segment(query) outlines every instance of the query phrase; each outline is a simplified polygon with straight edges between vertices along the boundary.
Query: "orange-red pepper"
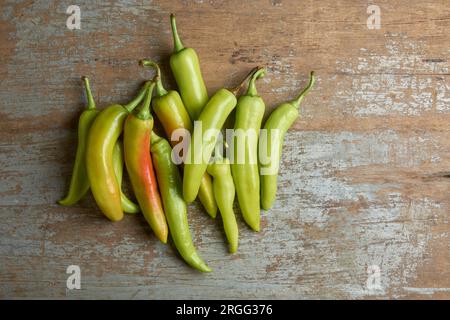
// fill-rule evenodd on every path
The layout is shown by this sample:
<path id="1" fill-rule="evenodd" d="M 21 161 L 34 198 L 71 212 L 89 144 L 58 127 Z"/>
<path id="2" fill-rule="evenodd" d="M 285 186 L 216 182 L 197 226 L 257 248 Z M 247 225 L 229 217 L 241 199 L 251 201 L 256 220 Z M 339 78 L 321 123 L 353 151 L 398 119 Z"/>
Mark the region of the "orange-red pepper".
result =
<path id="1" fill-rule="evenodd" d="M 114 147 L 123 129 L 123 125 L 127 116 L 142 100 L 148 88 L 149 84 L 148 81 L 137 97 L 125 105 L 114 104 L 101 111 L 95 119 L 89 130 L 86 146 L 86 163 L 87 173 L 91 190 L 97 204 L 103 213 L 112 221 L 120 221 L 123 217 L 123 212 L 121 204 L 121 196 L 120 187 L 114 171 Z"/>
<path id="2" fill-rule="evenodd" d="M 145 218 L 160 241 L 166 244 L 168 235 L 168 228 L 162 205 L 161 197 L 159 192 L 150 154 L 150 142 L 153 125 L 153 120 L 150 111 L 151 96 L 155 85 L 153 82 L 148 90 L 143 102 L 135 114 L 130 114 L 125 121 L 124 130 L 124 139 L 125 161 L 126 167 L 129 175 L 133 190 L 142 212 Z"/>

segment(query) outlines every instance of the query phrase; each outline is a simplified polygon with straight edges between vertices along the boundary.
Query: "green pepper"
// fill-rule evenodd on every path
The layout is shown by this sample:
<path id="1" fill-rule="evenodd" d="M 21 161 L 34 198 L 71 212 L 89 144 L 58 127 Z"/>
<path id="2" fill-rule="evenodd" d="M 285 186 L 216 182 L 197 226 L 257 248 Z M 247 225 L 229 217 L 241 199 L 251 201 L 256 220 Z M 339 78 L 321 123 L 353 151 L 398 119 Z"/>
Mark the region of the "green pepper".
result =
<path id="1" fill-rule="evenodd" d="M 233 150 L 233 161 L 231 167 L 233 177 L 236 187 L 238 201 L 245 221 L 254 231 L 259 231 L 260 227 L 260 185 L 258 167 L 258 136 L 265 110 L 265 104 L 263 100 L 257 93 L 255 83 L 256 79 L 264 76 L 265 70 L 261 68 L 258 72 L 254 73 L 249 83 L 247 93 L 239 98 L 237 103 L 234 129 Z"/>
<path id="2" fill-rule="evenodd" d="M 225 233 L 229 243 L 229 249 L 230 253 L 234 253 L 237 251 L 238 243 L 238 228 L 235 215 L 233 209 L 233 205 L 235 197 L 235 188 L 230 169 L 230 161 L 226 158 L 222 159 L 218 158 L 213 163 L 208 165 L 207 170 L 210 175 L 213 176 L 213 185 L 214 193 L 222 219 Z"/>
<path id="3" fill-rule="evenodd" d="M 78 124 L 78 142 L 75 160 L 70 183 L 69 190 L 65 198 L 58 201 L 59 204 L 66 206 L 72 205 L 79 201 L 86 193 L 89 189 L 90 186 L 87 174 L 85 158 L 86 152 L 86 144 L 88 132 L 99 111 L 96 107 L 95 101 L 92 94 L 88 77 L 83 76 L 82 79 L 84 83 L 88 103 L 85 109 L 80 116 Z"/>
<path id="4" fill-rule="evenodd" d="M 78 142 L 75 161 L 69 189 L 67 196 L 63 199 L 58 201 L 59 204 L 66 206 L 72 205 L 79 201 L 86 193 L 89 189 L 90 186 L 86 166 L 86 147 L 88 132 L 93 122 L 99 111 L 96 107 L 95 101 L 92 94 L 88 77 L 83 76 L 82 79 L 84 83 L 88 103 L 85 110 L 80 116 L 78 126 Z M 119 142 L 115 145 L 113 160 L 116 178 L 117 178 L 120 188 L 122 183 L 123 153 L 121 145 Z M 121 190 L 121 202 L 124 212 L 129 213 L 136 213 L 140 210 L 137 205 L 127 198 L 127 197 Z"/>
<path id="5" fill-rule="evenodd" d="M 170 17 L 174 44 L 174 51 L 170 58 L 170 65 L 184 104 L 190 116 L 192 121 L 196 120 L 199 116 L 202 110 L 208 101 L 208 95 L 201 71 L 198 57 L 194 49 L 184 47 L 177 31 L 175 16 L 172 13 Z"/>
<path id="6" fill-rule="evenodd" d="M 255 72 L 261 68 L 255 67 L 246 77 L 239 86 L 233 89 L 219 89 L 210 99 L 201 113 L 197 121 L 200 125 L 194 127 L 193 132 L 188 149 L 184 168 L 183 185 L 183 197 L 188 202 L 193 202 L 197 196 L 201 182 L 202 177 L 206 171 L 208 163 L 217 141 L 219 131 L 222 127 L 225 121 L 236 105 L 237 101 L 236 96 L 240 89 Z"/>
<path id="7" fill-rule="evenodd" d="M 121 205 L 121 194 L 118 182 L 115 176 L 114 170 L 113 159 L 114 146 L 123 130 L 123 125 L 126 117 L 141 101 L 144 97 L 151 83 L 147 81 L 145 85 L 141 90 L 137 97 L 124 106 L 117 104 L 112 105 L 101 111 L 95 119 L 88 133 L 86 151 L 86 161 L 87 171 L 92 193 L 97 204 L 106 217 L 113 221 L 120 221 L 123 217 L 123 211 Z"/>
<path id="8" fill-rule="evenodd" d="M 186 129 L 182 137 L 182 141 L 185 142 L 190 137 L 186 137 L 187 133 L 192 131 L 192 123 L 178 92 L 173 90 L 168 91 L 162 86 L 161 73 L 159 66 L 155 62 L 148 60 L 140 60 L 141 65 L 155 68 L 156 74 L 154 80 L 156 84 L 156 95 L 152 101 L 152 108 L 160 121 L 169 140 L 173 146 L 179 143 L 179 140 L 172 140 L 171 138 L 174 131 L 181 128 Z M 215 218 L 217 211 L 217 206 L 214 197 L 211 177 L 205 172 L 202 179 L 198 196 L 205 209 L 210 216 Z"/>
<path id="9" fill-rule="evenodd" d="M 171 236 L 178 251 L 185 261 L 192 267 L 203 272 L 210 272 L 212 271 L 206 264 L 198 254 L 192 241 L 187 218 L 187 210 L 185 201 L 183 200 L 181 188 L 181 178 L 177 167 L 172 161 L 172 150 L 168 142 L 164 139 L 158 136 L 153 132 L 151 136 L 151 153 L 165 212 Z"/>
<path id="10" fill-rule="evenodd" d="M 124 163 L 123 154 L 123 147 L 122 142 L 118 140 L 114 146 L 113 155 L 113 160 L 114 172 L 119 185 L 120 190 L 122 186 L 123 168 Z M 125 213 L 129 213 L 134 214 L 140 212 L 140 208 L 125 195 L 122 190 L 121 191 L 121 202 L 122 208 Z"/>
<path id="11" fill-rule="evenodd" d="M 309 83 L 295 99 L 291 101 L 283 103 L 276 108 L 271 114 L 264 125 L 265 132 L 261 135 L 259 144 L 260 152 L 259 157 L 261 185 L 261 204 L 263 209 L 267 210 L 271 208 L 275 199 L 277 190 L 277 179 L 281 157 L 283 140 L 285 134 L 290 127 L 299 116 L 298 108 L 303 99 L 313 86 L 315 81 L 314 72 L 310 72 L 310 76 Z M 266 152 L 261 151 L 262 147 Z"/>

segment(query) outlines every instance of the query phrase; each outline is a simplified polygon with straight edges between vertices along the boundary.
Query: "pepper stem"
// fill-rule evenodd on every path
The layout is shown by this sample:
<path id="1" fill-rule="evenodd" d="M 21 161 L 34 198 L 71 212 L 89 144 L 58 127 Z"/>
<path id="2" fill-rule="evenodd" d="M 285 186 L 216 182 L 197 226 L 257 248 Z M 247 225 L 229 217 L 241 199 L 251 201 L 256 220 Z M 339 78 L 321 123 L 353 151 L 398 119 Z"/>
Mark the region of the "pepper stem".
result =
<path id="1" fill-rule="evenodd" d="M 171 14 L 170 17 L 172 32 L 174 43 L 174 53 L 176 53 L 184 49 L 184 47 L 177 31 L 176 21 L 175 16 L 174 14 Z"/>
<path id="2" fill-rule="evenodd" d="M 314 71 L 311 71 L 308 85 L 306 86 L 294 100 L 290 101 L 290 105 L 291 103 L 294 107 L 298 108 L 300 104 L 306 95 L 312 88 L 315 82 L 315 75 Z"/>
<path id="3" fill-rule="evenodd" d="M 89 80 L 86 76 L 82 76 L 82 78 L 81 78 L 84 83 L 86 95 L 88 103 L 86 107 L 87 110 L 91 110 L 96 109 L 96 104 L 92 94 Z"/>
<path id="4" fill-rule="evenodd" d="M 148 60 L 142 59 L 144 60 L 140 60 L 139 64 L 144 67 L 151 67 L 155 69 L 156 73 L 156 74 L 152 81 L 155 82 L 157 96 L 160 97 L 166 95 L 168 92 L 164 87 L 162 83 L 161 75 L 161 71 L 159 66 L 156 62 L 149 60 Z"/>
<path id="5" fill-rule="evenodd" d="M 163 139 L 163 138 L 159 136 L 153 131 L 152 130 L 151 137 L 151 145 L 153 145 L 157 143 Z"/>
<path id="6" fill-rule="evenodd" d="M 131 101 L 128 104 L 124 105 L 124 108 L 129 112 L 133 111 L 134 108 L 142 101 L 145 96 L 148 89 L 152 83 L 152 81 L 146 81 L 144 85 L 140 90 L 137 96 Z"/>
<path id="7" fill-rule="evenodd" d="M 258 96 L 255 83 L 256 80 L 262 77 L 264 77 L 266 70 L 263 68 L 261 68 L 254 73 L 250 79 L 246 95 L 251 96 Z"/>
<path id="8" fill-rule="evenodd" d="M 232 89 L 229 89 L 229 91 L 233 93 L 235 95 L 237 95 L 241 89 L 249 79 L 251 77 L 258 71 L 263 68 L 258 66 L 256 67 L 254 67 L 247 75 L 238 86 Z"/>
<path id="9" fill-rule="evenodd" d="M 147 90 L 146 91 L 144 99 L 139 107 L 138 106 L 136 117 L 142 120 L 147 120 L 151 118 L 150 106 L 151 104 L 153 90 L 155 86 L 155 82 L 151 82 L 151 83 Z"/>

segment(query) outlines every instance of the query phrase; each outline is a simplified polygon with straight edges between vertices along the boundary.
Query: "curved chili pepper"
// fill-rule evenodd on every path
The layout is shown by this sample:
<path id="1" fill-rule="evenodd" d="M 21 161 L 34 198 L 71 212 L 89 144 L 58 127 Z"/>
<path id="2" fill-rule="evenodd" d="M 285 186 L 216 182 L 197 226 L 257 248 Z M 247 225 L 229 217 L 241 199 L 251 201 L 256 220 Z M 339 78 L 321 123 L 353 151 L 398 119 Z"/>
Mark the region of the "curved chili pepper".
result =
<path id="1" fill-rule="evenodd" d="M 194 49 L 184 47 L 177 31 L 175 16 L 172 13 L 170 17 L 174 44 L 174 51 L 170 58 L 170 65 L 180 93 L 185 106 L 192 120 L 193 121 L 197 119 L 208 100 L 208 93 L 201 72 L 198 57 Z"/>
<path id="2" fill-rule="evenodd" d="M 150 106 L 152 98 L 152 94 L 155 84 L 153 81 L 141 105 L 138 110 L 137 115 L 129 114 L 125 121 L 124 128 L 124 138 L 125 160 L 126 167 L 130 178 L 131 184 L 142 212 L 145 218 L 160 241 L 166 244 L 168 233 L 168 229 L 162 205 L 161 198 L 153 168 L 150 152 L 150 144 L 151 134 L 153 127 L 153 118 L 150 112 Z"/>
<path id="3" fill-rule="evenodd" d="M 84 83 L 88 103 L 85 109 L 80 116 L 78 124 L 78 142 L 75 160 L 68 193 L 65 198 L 58 201 L 59 204 L 66 206 L 72 205 L 79 201 L 86 193 L 90 188 L 89 180 L 87 175 L 85 158 L 86 156 L 86 145 L 88 132 L 99 111 L 96 107 L 95 101 L 92 94 L 88 77 L 83 76 L 82 79 Z"/>
<path id="4" fill-rule="evenodd" d="M 173 90 L 167 91 L 162 84 L 161 71 L 159 66 L 156 62 L 149 60 L 141 60 L 139 65 L 155 69 L 156 74 L 153 80 L 155 83 L 155 91 L 156 95 L 152 98 L 152 109 L 161 121 L 164 129 L 164 130 L 170 139 L 172 132 L 179 128 L 184 128 L 190 131 L 192 130 L 192 123 L 180 96 L 177 91 Z"/>
<path id="5" fill-rule="evenodd" d="M 237 102 L 236 95 L 247 81 L 260 67 L 255 67 L 246 77 L 238 87 L 229 90 L 223 88 L 218 90 L 210 99 L 199 116 L 198 121 L 202 125 L 194 128 L 188 149 L 184 168 L 183 185 L 183 196 L 186 202 L 190 202 L 194 201 L 198 193 L 202 177 L 206 171 L 209 159 L 214 149 L 217 139 L 217 135 L 212 132 L 213 136 L 205 138 L 205 134 L 210 130 L 217 131 L 221 129 L 225 121 L 231 112 L 235 107 Z M 200 137 L 201 141 L 197 141 Z"/>
<path id="6" fill-rule="evenodd" d="M 265 73 L 265 69 L 261 69 L 254 73 L 249 82 L 247 93 L 239 98 L 237 103 L 234 130 L 235 135 L 233 143 L 233 161 L 231 167 L 233 177 L 236 187 L 238 201 L 245 221 L 254 231 L 259 231 L 260 227 L 260 185 L 258 167 L 258 138 L 262 120 L 265 110 L 265 104 L 263 100 L 257 93 L 255 83 L 256 79 L 263 77 Z"/>
<path id="7" fill-rule="evenodd" d="M 86 193 L 89 189 L 90 186 L 86 166 L 86 148 L 88 132 L 93 122 L 99 111 L 96 107 L 95 101 L 92 94 L 88 77 L 83 76 L 82 79 L 85 85 L 86 95 L 88 103 L 85 111 L 81 114 L 78 125 L 78 143 L 75 162 L 70 184 L 69 191 L 66 197 L 58 202 L 59 204 L 67 206 L 72 205 L 79 201 Z M 122 176 L 123 158 L 121 145 L 117 143 L 115 146 L 113 160 L 115 170 L 115 174 L 120 188 L 122 180 Z M 135 213 L 140 211 L 139 207 L 126 197 L 126 196 L 121 190 L 121 202 L 124 212 L 129 213 Z"/>
<path id="8" fill-rule="evenodd" d="M 183 128 L 192 133 L 192 123 L 182 101 L 178 92 L 173 90 L 167 91 L 162 84 L 160 68 L 155 62 L 148 60 L 141 60 L 140 65 L 152 67 L 156 70 L 156 76 L 154 80 L 156 84 L 156 95 L 152 101 L 152 106 L 153 110 L 162 124 L 165 132 L 173 147 L 180 142 L 171 140 L 172 134 L 176 129 Z M 214 197 L 211 176 L 205 172 L 202 178 L 198 196 L 205 209 L 210 216 L 215 218 L 217 213 L 217 205 Z M 183 136 L 181 141 L 185 141 L 190 137 Z"/>
<path id="9" fill-rule="evenodd" d="M 281 158 L 282 146 L 285 134 L 289 128 L 299 116 L 298 108 L 303 99 L 313 86 L 315 81 L 314 71 L 310 75 L 309 83 L 295 99 L 291 101 L 283 103 L 276 108 L 271 114 L 264 125 L 264 129 L 266 129 L 266 134 L 260 137 L 260 146 L 266 146 L 267 154 L 267 163 L 262 163 L 260 154 L 261 193 L 261 204 L 263 209 L 267 210 L 271 208 L 275 199 L 277 190 L 277 177 L 279 170 L 279 166 Z"/>
<path id="10" fill-rule="evenodd" d="M 234 254 L 237 250 L 238 244 L 238 228 L 235 215 L 233 209 L 233 205 L 235 197 L 235 187 L 230 169 L 230 162 L 227 158 L 215 160 L 213 163 L 208 165 L 207 171 L 213 178 L 213 185 L 214 193 L 222 218 L 225 233 L 229 243 L 229 252 Z"/>
<path id="11" fill-rule="evenodd" d="M 114 173 L 113 156 L 114 146 L 123 129 L 123 125 L 126 117 L 142 100 L 150 85 L 149 81 L 145 85 L 141 90 L 137 97 L 124 106 L 117 104 L 112 105 L 101 111 L 94 121 L 88 134 L 86 152 L 87 173 L 88 175 L 92 193 L 97 204 L 106 217 L 113 221 L 120 221 L 123 217 L 123 213 L 121 205 L 121 195 L 119 185 Z"/>
<path id="12" fill-rule="evenodd" d="M 171 156 L 172 150 L 168 142 L 164 139 L 158 136 L 153 132 L 151 136 L 151 153 L 162 198 L 170 233 L 176 247 L 183 259 L 192 267 L 203 272 L 210 272 L 212 271 L 206 264 L 198 254 L 192 241 L 187 218 L 187 210 L 185 201 L 183 200 L 181 188 L 181 178 L 177 167 L 172 161 Z"/>
<path id="13" fill-rule="evenodd" d="M 122 142 L 118 140 L 114 146 L 113 155 L 113 163 L 115 175 L 117 179 L 119 186 L 121 190 L 121 203 L 123 211 L 126 213 L 134 214 L 140 212 L 139 206 L 130 200 L 123 192 L 121 187 L 122 185 L 124 158 L 123 154 L 124 154 Z"/>

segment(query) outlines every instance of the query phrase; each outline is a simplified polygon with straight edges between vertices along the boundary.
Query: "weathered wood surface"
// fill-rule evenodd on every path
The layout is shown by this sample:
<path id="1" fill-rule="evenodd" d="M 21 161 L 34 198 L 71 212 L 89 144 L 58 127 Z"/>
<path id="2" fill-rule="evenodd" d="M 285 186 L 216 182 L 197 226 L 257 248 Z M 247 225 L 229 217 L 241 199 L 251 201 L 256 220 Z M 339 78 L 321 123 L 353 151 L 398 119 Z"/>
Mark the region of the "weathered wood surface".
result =
<path id="1" fill-rule="evenodd" d="M 82 13 L 81 30 L 70 31 L 66 27 L 68 1 L 2 1 L 0 5 L 0 144 L 1 174 L 0 197 L 0 298 L 152 298 L 450 298 L 450 99 L 449 95 L 450 11 L 447 0 L 429 2 L 417 0 L 374 1 L 381 9 L 381 30 L 369 30 L 366 25 L 368 1 L 304 1 L 266 0 L 262 1 L 136 1 L 105 2 L 77 1 Z M 252 233 L 239 219 L 241 228 L 239 254 L 228 255 L 220 222 L 210 220 L 196 203 L 189 207 L 189 216 L 197 248 L 215 271 L 211 274 L 200 274 L 185 266 L 171 247 L 158 243 L 142 218 L 128 216 L 120 223 L 109 223 L 97 209 L 90 196 L 74 208 L 64 208 L 55 203 L 66 191 L 74 157 L 77 118 L 85 102 L 79 77 L 89 75 L 100 106 L 127 101 L 150 72 L 138 68 L 137 59 L 150 57 L 163 62 L 167 85 L 174 85 L 168 74 L 168 56 L 172 48 L 168 18 L 171 12 L 177 14 L 180 32 L 186 44 L 195 48 L 200 56 L 205 79 L 211 93 L 221 86 L 232 86 L 255 64 L 267 66 L 268 74 L 259 84 L 259 91 L 266 101 L 269 112 L 277 103 L 292 97 L 306 81 L 309 70 L 316 70 L 318 80 L 315 89 L 305 100 L 301 109 L 303 116 L 287 134 L 277 200 L 273 210 L 263 213 L 261 233 Z M 81 290 L 66 290 L 66 267 L 73 264 L 81 266 Z M 373 265 L 380 267 L 381 289 L 370 290 L 366 286 L 368 268 Z"/>

